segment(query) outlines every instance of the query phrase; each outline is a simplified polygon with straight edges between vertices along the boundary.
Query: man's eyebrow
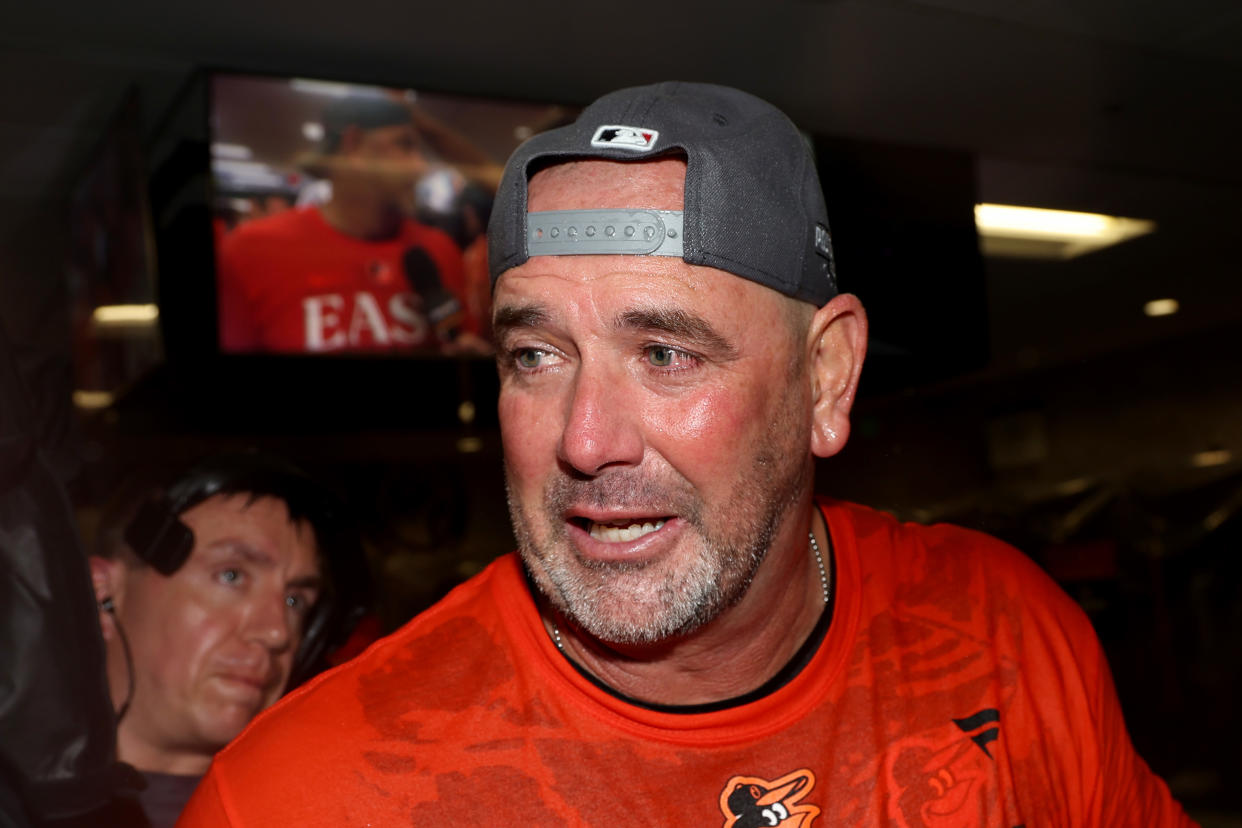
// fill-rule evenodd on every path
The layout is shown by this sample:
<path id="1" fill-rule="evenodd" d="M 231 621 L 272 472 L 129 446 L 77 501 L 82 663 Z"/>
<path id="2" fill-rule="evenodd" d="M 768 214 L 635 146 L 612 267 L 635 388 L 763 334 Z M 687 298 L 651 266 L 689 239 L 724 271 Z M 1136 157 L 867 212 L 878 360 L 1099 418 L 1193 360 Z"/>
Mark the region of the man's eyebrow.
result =
<path id="1" fill-rule="evenodd" d="M 551 317 L 548 312 L 542 305 L 529 304 L 525 305 L 508 305 L 499 307 L 495 312 L 493 323 L 493 331 L 498 336 L 509 330 L 517 328 L 533 328 L 545 325 Z"/>
<path id="2" fill-rule="evenodd" d="M 247 563 L 260 568 L 270 569 L 276 566 L 276 560 L 262 550 L 244 541 L 236 539 L 229 539 L 214 545 L 212 547 L 221 551 L 212 563 L 216 564 L 227 563 L 231 558 L 236 557 L 240 558 Z M 322 588 L 324 581 L 323 577 L 317 573 L 295 577 L 286 583 L 286 587 L 318 589 Z"/>
<path id="3" fill-rule="evenodd" d="M 681 309 L 657 308 L 640 308 L 623 312 L 616 317 L 616 328 L 643 331 L 661 332 L 714 353 L 721 359 L 732 359 L 737 357 L 736 348 L 705 319 L 700 316 Z"/>
<path id="4" fill-rule="evenodd" d="M 324 583 L 324 579 L 321 575 L 315 574 L 310 574 L 294 578 L 286 582 L 286 587 L 309 589 L 322 590 Z"/>
<path id="5" fill-rule="evenodd" d="M 210 559 L 211 563 L 216 564 L 225 563 L 234 558 L 240 558 L 245 562 L 258 567 L 269 568 L 275 565 L 274 559 L 264 551 L 244 539 L 233 537 L 225 537 L 214 542 L 207 548 L 211 552 Z"/>

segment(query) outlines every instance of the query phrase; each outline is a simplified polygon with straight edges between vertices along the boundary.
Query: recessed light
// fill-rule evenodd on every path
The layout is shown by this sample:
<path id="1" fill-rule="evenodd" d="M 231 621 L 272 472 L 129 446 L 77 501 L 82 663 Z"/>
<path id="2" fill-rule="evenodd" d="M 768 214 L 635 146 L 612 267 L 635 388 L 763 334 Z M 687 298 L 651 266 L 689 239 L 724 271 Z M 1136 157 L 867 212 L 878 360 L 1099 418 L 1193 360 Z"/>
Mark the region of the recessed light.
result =
<path id="1" fill-rule="evenodd" d="M 1191 458 L 1191 465 L 1197 468 L 1204 468 L 1222 465 L 1229 463 L 1232 459 L 1232 453 L 1226 449 L 1213 449 L 1195 453 Z"/>
<path id="2" fill-rule="evenodd" d="M 975 204 L 975 217 L 982 253 L 991 256 L 1055 259 L 1068 259 L 1152 232 L 1156 228 L 1153 221 L 1091 213 L 989 203 Z"/>
<path id="3" fill-rule="evenodd" d="M 481 438 L 473 436 L 468 436 L 457 439 L 456 446 L 460 453 L 468 454 L 480 452 L 483 448 L 483 442 Z"/>
<path id="4" fill-rule="evenodd" d="M 85 410 L 96 410 L 106 408 L 111 405 L 114 400 L 113 392 L 94 390 L 73 390 L 72 396 L 73 402 L 77 408 Z"/>
<path id="5" fill-rule="evenodd" d="M 92 313 L 92 323 L 95 328 L 113 328 L 150 327 L 155 325 L 158 321 L 159 314 L 158 307 L 154 304 L 133 304 L 131 305 L 104 305 L 96 307 Z"/>
<path id="6" fill-rule="evenodd" d="M 1180 306 L 1176 299 L 1169 298 L 1164 298 L 1148 301 L 1144 306 L 1144 313 L 1150 317 L 1155 317 L 1171 315 L 1177 313 Z"/>

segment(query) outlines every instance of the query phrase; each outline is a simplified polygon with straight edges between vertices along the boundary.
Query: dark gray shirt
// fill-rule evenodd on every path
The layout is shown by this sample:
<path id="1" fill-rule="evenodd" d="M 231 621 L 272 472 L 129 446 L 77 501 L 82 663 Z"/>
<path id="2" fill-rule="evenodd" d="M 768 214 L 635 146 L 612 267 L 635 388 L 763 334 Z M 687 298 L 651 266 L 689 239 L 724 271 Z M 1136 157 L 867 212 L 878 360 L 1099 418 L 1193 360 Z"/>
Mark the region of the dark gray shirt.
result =
<path id="1" fill-rule="evenodd" d="M 172 828 L 177 819 L 197 785 L 201 777 L 147 772 L 144 776 L 148 785 L 139 795 L 140 802 L 148 820 L 150 828 Z"/>

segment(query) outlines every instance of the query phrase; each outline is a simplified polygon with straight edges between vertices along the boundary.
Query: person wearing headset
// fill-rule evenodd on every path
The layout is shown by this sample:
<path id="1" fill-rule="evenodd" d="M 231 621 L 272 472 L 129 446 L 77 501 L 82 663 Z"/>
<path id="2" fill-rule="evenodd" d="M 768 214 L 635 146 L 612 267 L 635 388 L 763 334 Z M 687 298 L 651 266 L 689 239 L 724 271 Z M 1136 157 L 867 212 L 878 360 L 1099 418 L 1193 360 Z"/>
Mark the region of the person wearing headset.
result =
<path id="1" fill-rule="evenodd" d="M 217 457 L 197 464 L 169 485 L 148 490 L 105 517 L 89 564 L 106 648 L 108 682 L 116 712 L 118 757 L 144 774 L 147 784 L 136 801 L 117 803 L 105 822 L 171 827 L 215 753 L 285 692 L 325 666 L 324 657 L 356 621 L 361 609 L 356 583 L 347 590 L 337 577 L 347 565 L 355 582 L 362 552 L 340 518 L 340 505 L 316 481 L 278 458 L 255 453 Z"/>

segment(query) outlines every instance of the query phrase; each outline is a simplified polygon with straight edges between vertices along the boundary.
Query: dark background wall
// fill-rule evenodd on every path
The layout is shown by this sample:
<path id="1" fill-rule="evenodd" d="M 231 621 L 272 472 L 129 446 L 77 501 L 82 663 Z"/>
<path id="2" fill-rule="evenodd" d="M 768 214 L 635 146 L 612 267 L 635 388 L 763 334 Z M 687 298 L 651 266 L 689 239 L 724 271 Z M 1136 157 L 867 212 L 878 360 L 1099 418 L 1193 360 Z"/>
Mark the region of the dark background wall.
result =
<path id="1" fill-rule="evenodd" d="M 1240 687 L 1242 492 L 1242 286 L 1235 252 L 1242 182 L 1236 151 L 1242 115 L 1242 12 L 1229 0 L 1130 4 L 1106 0 L 1014 4 L 976 0 L 805 0 L 754 7 L 741 5 L 386 4 L 365 0 L 327 11 L 294 3 L 69 3 L 9 10 L 0 37 L 0 313 L 86 528 L 129 457 L 190 457 L 205 449 L 256 442 L 294 455 L 351 490 L 365 522 L 386 623 L 393 626 L 509 546 L 497 435 L 485 417 L 472 426 L 419 424 L 414 389 L 372 420 L 333 428 L 290 416 L 224 421 L 211 406 L 177 391 L 198 379 L 164 366 L 109 410 L 87 413 L 72 409 L 65 283 L 68 196 L 126 94 L 136 88 L 148 141 L 193 67 L 210 65 L 580 105 L 609 88 L 671 77 L 744 86 L 776 103 L 818 138 L 841 252 L 842 279 L 869 302 L 878 332 L 849 449 L 819 470 L 821 491 L 878 505 L 911 520 L 957 520 L 1014 541 L 1056 576 L 1091 614 L 1109 653 L 1136 742 L 1207 825 L 1242 811 L 1242 719 L 1233 707 Z M 1157 233 L 1064 263 L 977 257 L 971 245 L 966 204 L 970 199 L 1080 209 L 1154 219 Z M 1172 317 L 1144 317 L 1145 301 L 1175 297 L 1182 309 Z M 477 439 L 471 454 L 457 450 L 463 435 Z"/>

